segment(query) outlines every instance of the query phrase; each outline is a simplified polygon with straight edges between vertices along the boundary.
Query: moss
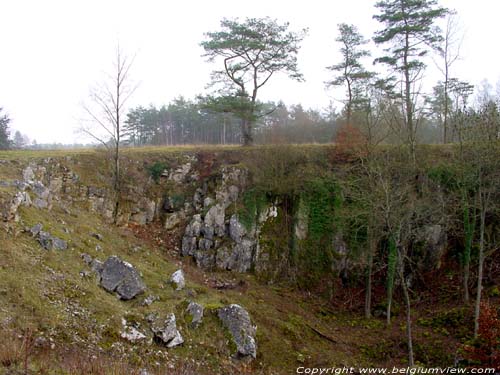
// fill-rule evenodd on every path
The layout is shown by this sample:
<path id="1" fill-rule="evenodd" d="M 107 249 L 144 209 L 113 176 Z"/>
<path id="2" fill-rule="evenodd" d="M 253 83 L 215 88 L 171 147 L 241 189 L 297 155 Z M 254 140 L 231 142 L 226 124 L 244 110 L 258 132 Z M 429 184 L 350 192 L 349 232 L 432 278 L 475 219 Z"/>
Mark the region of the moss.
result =
<path id="1" fill-rule="evenodd" d="M 266 194 L 259 190 L 254 189 L 250 189 L 243 192 L 242 203 L 242 208 L 238 212 L 238 216 L 240 221 L 243 225 L 247 231 L 251 231 L 255 225 L 258 217 L 263 211 L 266 207 L 268 203 L 267 202 Z"/>

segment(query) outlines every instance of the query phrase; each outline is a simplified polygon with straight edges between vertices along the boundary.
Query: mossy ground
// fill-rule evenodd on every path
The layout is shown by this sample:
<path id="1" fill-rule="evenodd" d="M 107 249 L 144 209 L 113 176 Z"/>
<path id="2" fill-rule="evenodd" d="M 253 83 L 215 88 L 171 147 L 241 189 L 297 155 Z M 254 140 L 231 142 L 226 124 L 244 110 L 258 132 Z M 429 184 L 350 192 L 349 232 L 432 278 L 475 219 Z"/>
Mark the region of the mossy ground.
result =
<path id="1" fill-rule="evenodd" d="M 207 273 L 195 267 L 191 259 L 180 259 L 168 238 L 177 234 L 159 231 L 148 236 L 148 228 L 143 228 L 140 237 L 135 229 L 108 225 L 100 217 L 77 204 L 65 211 L 55 202 L 52 210 L 39 210 L 33 207 L 20 209 L 21 222 L 10 227 L 9 233 L 0 229 L 0 322 L 3 332 L 14 335 L 10 348 L 18 346 L 23 354 L 23 339 L 27 334 L 49 340 L 47 345 L 35 346 L 29 351 L 28 366 L 30 373 L 62 374 L 84 373 L 109 374 L 133 373 L 134 369 L 151 368 L 159 373 L 183 373 L 232 374 L 238 373 L 293 374 L 298 366 L 319 367 L 352 366 L 404 366 L 406 362 L 403 316 L 396 317 L 390 328 L 385 327 L 383 318 L 362 319 L 359 312 L 332 308 L 331 302 L 284 284 L 264 284 L 269 278 L 257 278 L 253 275 L 221 272 Z M 83 252 L 104 261 L 109 255 L 117 255 L 134 265 L 141 273 L 148 288 L 145 294 L 132 301 L 123 301 L 99 287 L 94 275 L 82 276 L 80 271 L 91 271 L 81 258 Z M 417 308 L 415 313 L 415 338 L 416 356 L 419 363 L 428 365 L 449 364 L 460 341 L 439 327 L 449 321 L 433 319 L 435 309 Z M 0 158 L 20 161 L 0 165 L 0 180 L 19 179 L 22 165 L 35 158 L 71 156 L 77 173 L 85 184 L 105 185 L 108 175 L 95 169 L 104 170 L 106 162 L 101 152 L 87 151 L 27 152 L 0 153 Z M 234 361 L 231 356 L 235 349 L 216 316 L 215 309 L 229 303 L 235 303 L 245 306 L 257 327 L 258 356 L 255 361 L 248 363 Z M 153 312 L 163 315 L 174 311 L 185 342 L 180 348 L 168 349 L 157 343 L 138 345 L 131 344 L 120 337 L 121 319 L 125 318 L 147 333 L 146 315 Z M 200 152 L 196 147 L 182 147 L 173 149 L 151 148 L 124 151 L 124 156 L 141 165 L 144 170 L 158 160 L 168 165 L 188 154 Z M 300 188 L 306 170 L 294 177 L 285 156 L 272 164 L 275 176 L 267 180 L 268 190 L 277 195 L 285 188 Z M 200 151 L 219 153 L 226 160 L 237 162 L 242 160 L 247 164 L 271 160 L 273 149 L 266 146 L 259 148 L 204 148 Z M 40 222 L 50 233 L 68 241 L 69 249 L 65 251 L 46 251 L 23 229 Z M 202 325 L 196 329 L 189 328 L 189 319 L 184 312 L 187 300 L 194 300 L 204 305 L 206 310 Z M 325 158 L 330 146 L 309 146 L 303 146 L 291 162 L 306 159 L 312 163 Z M 0 347 L 0 374 L 22 369 L 24 365 L 21 353 L 17 361 L 2 361 L 9 345 Z M 168 282 L 170 275 L 181 266 L 186 273 L 187 288 L 177 293 Z M 213 288 L 211 282 L 213 278 L 231 281 L 237 288 L 221 290 Z M 160 299 L 149 306 L 142 306 L 141 301 L 148 295 L 156 295 Z M 108 370 L 88 370 L 86 358 Z M 264 228 L 264 235 L 274 236 L 273 228 Z M 270 176 L 258 175 L 257 169 L 250 170 L 262 181 Z M 103 241 L 92 237 L 92 233 L 102 233 Z M 271 246 L 281 243 L 268 238 Z M 155 241 L 159 236 L 165 236 L 164 241 Z M 80 366 L 80 372 L 70 370 Z"/>

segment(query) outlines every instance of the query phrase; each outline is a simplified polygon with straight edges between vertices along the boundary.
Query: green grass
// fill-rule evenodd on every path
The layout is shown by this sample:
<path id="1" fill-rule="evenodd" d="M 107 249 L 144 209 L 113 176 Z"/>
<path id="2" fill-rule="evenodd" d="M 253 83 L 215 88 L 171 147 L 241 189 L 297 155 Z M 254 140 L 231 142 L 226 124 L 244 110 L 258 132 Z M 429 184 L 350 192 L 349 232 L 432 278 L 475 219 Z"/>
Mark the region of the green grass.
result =
<path id="1" fill-rule="evenodd" d="M 153 240 L 137 238 L 131 230 L 106 224 L 97 214 L 88 211 L 86 202 L 73 203 L 68 214 L 55 200 L 52 211 L 24 207 L 20 209 L 21 222 L 11 225 L 10 234 L 0 228 L 0 327 L 22 334 L 30 327 L 38 335 L 53 339 L 56 348 L 49 362 L 55 368 L 62 366 L 57 357 L 72 357 L 68 354 L 71 348 L 93 355 L 121 357 L 132 366 L 145 367 L 159 361 L 180 366 L 193 360 L 201 365 L 201 373 L 241 373 L 292 374 L 298 366 L 321 366 L 404 365 L 405 352 L 390 343 L 402 341 L 403 332 L 385 329 L 381 320 L 364 321 L 356 313 L 325 310 L 326 301 L 282 284 L 267 285 L 263 282 L 276 282 L 279 278 L 224 272 L 206 273 L 195 267 L 191 259 L 170 255 L 173 249 L 158 246 Z M 170 191 L 169 183 L 149 184 L 147 166 L 159 162 L 172 167 L 198 152 L 217 153 L 217 162 L 247 167 L 257 182 L 259 191 L 269 191 L 276 196 L 288 191 L 302 192 L 306 186 L 303 182 L 312 176 L 319 178 L 329 172 L 325 165 L 331 145 L 302 145 L 298 146 L 260 146 L 248 148 L 211 146 L 153 147 L 123 150 L 124 168 L 130 181 L 159 193 Z M 9 163 L 0 163 L 0 180 L 19 179 L 25 166 L 33 159 L 53 158 L 79 175 L 82 186 L 109 186 L 109 163 L 104 152 L 92 150 L 58 151 L 18 151 L 0 152 L 0 159 L 8 159 Z M 134 265 L 141 273 L 148 289 L 145 294 L 131 301 L 122 301 L 99 286 L 94 276 L 82 277 L 80 271 L 91 271 L 81 258 L 81 253 L 87 253 L 103 261 L 110 255 L 117 255 Z M 230 303 L 237 303 L 246 308 L 257 328 L 258 358 L 250 364 L 234 363 L 231 357 L 235 349 L 216 315 L 216 309 Z M 119 338 L 122 317 L 139 324 L 142 329 L 150 334 L 145 316 L 153 312 L 163 316 L 175 311 L 178 325 L 185 340 L 184 346 L 168 350 L 157 343 L 150 345 L 133 345 Z M 269 221 L 262 230 L 262 249 L 269 253 L 274 268 L 265 272 L 286 273 L 277 266 L 288 240 L 282 234 L 289 228 L 288 219 L 280 207 L 278 218 Z M 65 251 L 46 251 L 22 228 L 32 226 L 40 221 L 46 231 L 68 241 L 69 249 Z M 191 329 L 184 310 L 190 298 L 205 306 L 205 316 L 199 329 Z M 170 276 L 181 265 L 188 281 L 186 290 L 178 292 L 168 283 Z M 245 287 L 222 291 L 210 288 L 205 281 L 210 278 L 230 280 Z M 318 200 L 318 219 L 312 222 L 322 226 L 329 213 L 320 210 L 326 206 L 335 204 Z M 245 202 L 252 221 L 260 203 L 255 196 Z M 34 356 L 30 366 L 35 373 L 48 358 Z M 416 336 L 422 358 L 431 358 L 423 348 L 425 337 Z M 159 296 L 159 300 L 148 306 L 142 306 L 141 301 L 149 295 Z M 11 188 L 0 190 L 0 197 L 7 200 L 13 192 Z M 104 235 L 101 242 L 90 235 L 96 232 Z M 332 342 L 319 335 L 315 330 L 333 338 Z M 300 165 L 299 173 L 294 174 L 294 165 Z M 437 341 L 443 334 L 432 332 Z M 402 317 L 395 317 L 394 327 L 398 324 Z M 428 319 L 433 314 L 430 310 L 423 318 Z M 71 373 L 56 370 L 46 373 Z M 387 351 L 392 358 L 382 358 Z M 214 166 L 213 174 L 221 171 Z M 103 251 L 95 250 L 98 243 Z"/>

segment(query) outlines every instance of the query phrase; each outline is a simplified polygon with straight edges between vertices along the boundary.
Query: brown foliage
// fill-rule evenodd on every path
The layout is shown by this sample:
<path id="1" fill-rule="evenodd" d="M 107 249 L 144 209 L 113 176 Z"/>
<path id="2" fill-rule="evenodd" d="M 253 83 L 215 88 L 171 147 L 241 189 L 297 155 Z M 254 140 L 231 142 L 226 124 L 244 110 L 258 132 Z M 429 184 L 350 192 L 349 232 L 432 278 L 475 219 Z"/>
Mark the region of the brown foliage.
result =
<path id="1" fill-rule="evenodd" d="M 488 367 L 493 367 L 497 370 L 500 370 L 500 321 L 497 310 L 486 301 L 482 301 L 481 304 L 481 311 L 479 319 L 479 326 L 478 339 L 471 345 L 464 345 L 463 349 L 464 349 L 466 359 Z"/>
<path id="2" fill-rule="evenodd" d="M 335 150 L 337 159 L 341 159 L 350 160 L 366 155 L 367 145 L 367 140 L 360 130 L 352 125 L 346 124 L 339 128 L 336 135 L 335 140 L 336 148 Z"/>

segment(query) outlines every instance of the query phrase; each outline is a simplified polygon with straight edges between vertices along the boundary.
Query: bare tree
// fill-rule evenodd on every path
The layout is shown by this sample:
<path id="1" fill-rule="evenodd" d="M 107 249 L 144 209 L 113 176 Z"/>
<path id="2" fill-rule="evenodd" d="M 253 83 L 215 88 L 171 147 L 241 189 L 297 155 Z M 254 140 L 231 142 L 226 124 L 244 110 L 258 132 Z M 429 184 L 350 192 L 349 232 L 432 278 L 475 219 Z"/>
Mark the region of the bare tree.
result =
<path id="1" fill-rule="evenodd" d="M 460 50 L 463 39 L 463 33 L 460 33 L 460 26 L 456 12 L 449 12 L 446 21 L 445 30 L 444 28 L 442 45 L 438 48 L 438 52 L 442 60 L 442 65 L 438 64 L 436 65 L 443 75 L 444 80 L 443 85 L 444 92 L 443 93 L 444 98 L 443 109 L 443 142 L 445 145 L 448 141 L 448 127 L 450 99 L 450 94 L 449 96 L 451 75 L 450 71 L 452 66 L 460 57 Z"/>
<path id="2" fill-rule="evenodd" d="M 113 187 L 116 194 L 116 201 L 114 213 L 115 220 L 118 213 L 120 186 L 120 147 L 123 141 L 124 130 L 123 123 L 125 107 L 126 103 L 137 87 L 130 84 L 130 70 L 133 64 L 135 56 L 131 58 L 123 54 L 119 46 L 117 46 L 111 72 L 106 74 L 106 78 L 91 91 L 90 96 L 90 100 L 91 104 L 84 104 L 84 109 L 89 121 L 81 129 L 81 131 L 100 143 L 112 154 L 113 166 Z"/>

